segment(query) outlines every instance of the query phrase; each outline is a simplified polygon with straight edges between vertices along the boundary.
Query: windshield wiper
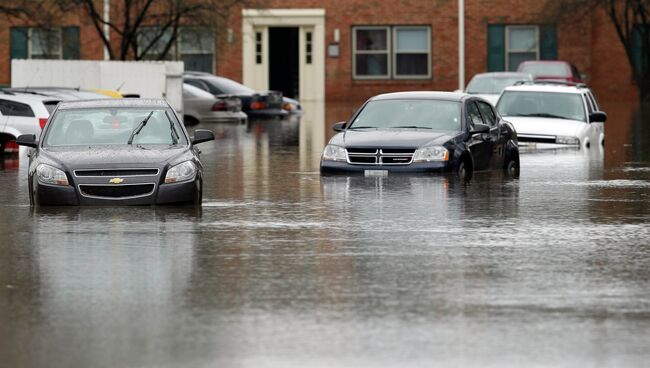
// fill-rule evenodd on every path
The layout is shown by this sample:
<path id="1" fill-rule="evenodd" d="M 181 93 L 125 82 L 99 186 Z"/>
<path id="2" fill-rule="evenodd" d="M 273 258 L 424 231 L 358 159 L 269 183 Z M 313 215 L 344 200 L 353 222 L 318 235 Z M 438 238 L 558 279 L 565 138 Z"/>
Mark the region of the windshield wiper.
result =
<path id="1" fill-rule="evenodd" d="M 570 118 L 553 114 L 547 113 L 532 113 L 530 114 L 519 114 L 516 116 L 533 117 L 538 117 L 553 118 L 566 119 L 570 120 Z"/>
<path id="2" fill-rule="evenodd" d="M 349 128 L 347 128 L 352 130 L 355 129 L 377 129 L 377 127 L 369 126 L 353 126 Z"/>
<path id="3" fill-rule="evenodd" d="M 165 114 L 170 123 L 171 134 L 173 145 L 175 145 L 177 144 L 180 137 L 177 132 L 174 125 L 173 121 L 168 114 L 166 110 L 165 113 Z"/>
<path id="4" fill-rule="evenodd" d="M 403 128 L 420 129 L 432 129 L 431 127 L 413 126 L 392 126 L 388 128 Z"/>
<path id="5" fill-rule="evenodd" d="M 151 116 L 153 115 L 154 111 L 152 110 L 146 118 L 133 130 L 131 134 L 127 143 L 127 144 L 131 145 L 135 136 L 142 130 L 147 123 Z"/>

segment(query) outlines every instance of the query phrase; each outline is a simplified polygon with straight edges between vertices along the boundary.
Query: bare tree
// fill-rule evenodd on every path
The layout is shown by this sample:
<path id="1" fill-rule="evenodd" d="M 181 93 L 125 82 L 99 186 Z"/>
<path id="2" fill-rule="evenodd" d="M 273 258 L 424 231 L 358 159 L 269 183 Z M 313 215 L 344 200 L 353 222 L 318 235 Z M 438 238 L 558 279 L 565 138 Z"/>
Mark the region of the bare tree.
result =
<path id="1" fill-rule="evenodd" d="M 571 22 L 577 19 L 591 16 L 591 12 L 598 10 L 604 11 L 614 27 L 617 37 L 624 48 L 628 62 L 632 71 L 632 78 L 639 89 L 639 94 L 641 102 L 650 102 L 650 0 L 548 0 L 546 4 L 546 10 L 542 16 L 549 16 L 553 19 L 562 20 Z"/>
<path id="2" fill-rule="evenodd" d="M 224 23 L 233 7 L 245 5 L 256 0 L 109 0 L 110 19 L 105 18 L 103 12 L 103 0 L 15 0 L 13 5 L 0 5 L 0 14 L 4 14 L 9 19 L 22 24 L 46 28 L 57 26 L 52 23 L 73 11 L 77 11 L 81 18 L 92 24 L 98 37 L 107 49 L 110 59 L 117 60 L 167 59 L 178 39 L 181 26 L 207 26 L 213 28 Z M 104 34 L 104 26 L 109 26 L 111 36 L 110 39 Z"/>

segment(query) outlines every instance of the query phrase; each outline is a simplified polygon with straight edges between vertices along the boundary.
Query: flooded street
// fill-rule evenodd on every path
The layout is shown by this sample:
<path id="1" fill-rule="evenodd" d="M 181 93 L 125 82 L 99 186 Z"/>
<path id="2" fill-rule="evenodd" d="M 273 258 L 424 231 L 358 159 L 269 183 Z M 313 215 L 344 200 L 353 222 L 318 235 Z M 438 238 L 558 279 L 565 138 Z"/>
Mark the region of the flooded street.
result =
<path id="1" fill-rule="evenodd" d="M 25 156 L 6 160 L 0 170 L 0 366 L 97 367 L 468 367 L 548 366 L 559 367 L 643 367 L 650 361 L 650 166 L 646 149 L 635 126 L 608 131 L 607 147 L 586 152 L 573 149 L 555 150 L 529 149 L 522 151 L 520 180 L 508 179 L 498 173 L 476 175 L 469 185 L 447 176 L 324 176 L 318 173 L 322 134 L 311 132 L 298 120 L 198 126 L 216 131 L 217 141 L 201 145 L 205 176 L 203 207 L 29 208 Z"/>

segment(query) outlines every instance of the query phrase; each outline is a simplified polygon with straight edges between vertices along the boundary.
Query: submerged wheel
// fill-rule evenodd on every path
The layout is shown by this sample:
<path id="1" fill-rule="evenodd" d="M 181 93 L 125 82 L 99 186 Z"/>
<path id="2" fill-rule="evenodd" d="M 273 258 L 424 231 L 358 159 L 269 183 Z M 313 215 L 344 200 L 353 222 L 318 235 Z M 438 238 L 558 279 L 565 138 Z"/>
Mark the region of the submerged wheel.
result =
<path id="1" fill-rule="evenodd" d="M 202 203 L 202 185 L 197 185 L 192 202 L 195 205 L 199 205 L 199 207 Z"/>
<path id="2" fill-rule="evenodd" d="M 516 153 L 505 163 L 504 168 L 505 173 L 510 177 L 514 178 L 518 178 L 520 174 L 520 164 L 519 155 L 520 154 Z"/>
<path id="3" fill-rule="evenodd" d="M 470 162 L 465 158 L 463 159 L 462 159 L 456 171 L 456 173 L 461 180 L 463 180 L 467 181 L 471 179 L 473 174 L 473 169 Z"/>

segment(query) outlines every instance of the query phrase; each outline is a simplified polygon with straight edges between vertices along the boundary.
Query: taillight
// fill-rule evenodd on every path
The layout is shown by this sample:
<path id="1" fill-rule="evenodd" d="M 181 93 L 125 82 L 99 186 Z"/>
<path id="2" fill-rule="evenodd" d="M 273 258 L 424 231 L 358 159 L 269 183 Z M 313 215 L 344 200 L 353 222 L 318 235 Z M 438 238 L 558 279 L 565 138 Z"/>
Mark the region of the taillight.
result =
<path id="1" fill-rule="evenodd" d="M 253 110 L 258 110 L 265 109 L 267 106 L 266 102 L 260 101 L 255 101 L 257 102 L 253 102 L 250 104 L 250 108 Z"/>
<path id="2" fill-rule="evenodd" d="M 46 118 L 39 118 L 39 124 L 41 129 L 45 129 L 44 128 L 46 124 L 48 119 Z"/>
<path id="3" fill-rule="evenodd" d="M 227 105 L 225 101 L 217 101 L 212 107 L 212 111 L 227 111 Z"/>

